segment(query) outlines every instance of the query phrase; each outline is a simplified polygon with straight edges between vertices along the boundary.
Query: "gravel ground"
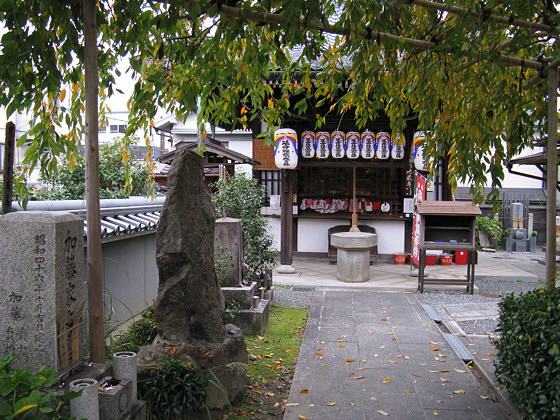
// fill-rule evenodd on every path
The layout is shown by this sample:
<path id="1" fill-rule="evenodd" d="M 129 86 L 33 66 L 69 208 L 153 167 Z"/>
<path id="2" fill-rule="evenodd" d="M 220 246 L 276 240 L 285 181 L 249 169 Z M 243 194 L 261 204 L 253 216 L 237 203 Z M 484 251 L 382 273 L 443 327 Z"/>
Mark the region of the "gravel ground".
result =
<path id="1" fill-rule="evenodd" d="M 287 288 L 279 286 L 275 286 L 275 304 L 282 306 L 304 308 L 310 307 L 312 300 L 314 292 L 314 288 L 301 288 L 293 287 Z"/>
<path id="2" fill-rule="evenodd" d="M 422 294 L 416 293 L 421 303 L 440 305 L 471 303 L 495 303 L 500 301 L 502 296 L 512 293 L 516 294 L 525 293 L 535 289 L 541 287 L 541 283 L 537 282 L 517 280 L 476 280 L 475 285 L 479 288 L 479 293 L 472 295 L 464 293 L 439 292 L 426 292 Z M 544 265 L 537 264 L 534 260 L 544 258 L 544 253 L 540 252 L 531 254 L 527 253 L 511 253 L 499 252 L 496 257 L 511 260 L 511 264 L 525 270 L 537 275 L 542 282 L 546 273 L 546 269 Z M 459 322 L 459 326 L 463 329 L 466 334 L 475 334 L 479 335 L 488 334 L 492 334 L 495 330 L 498 323 L 498 319 L 486 319 L 484 320 L 471 320 Z"/>

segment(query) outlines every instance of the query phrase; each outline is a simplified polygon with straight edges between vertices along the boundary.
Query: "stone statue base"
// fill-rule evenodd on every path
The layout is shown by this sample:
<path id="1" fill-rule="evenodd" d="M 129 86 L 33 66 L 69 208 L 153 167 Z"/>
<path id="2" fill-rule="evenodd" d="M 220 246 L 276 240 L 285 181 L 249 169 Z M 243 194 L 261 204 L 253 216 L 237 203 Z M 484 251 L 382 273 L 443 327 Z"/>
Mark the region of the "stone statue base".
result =
<path id="1" fill-rule="evenodd" d="M 209 372 L 207 372 L 210 379 L 215 381 L 216 378 L 227 393 L 227 397 L 222 390 L 210 383 L 207 388 L 208 394 L 207 404 L 210 409 L 222 410 L 229 407 L 228 400 L 232 403 L 240 401 L 243 397 L 248 378 L 246 373 L 248 361 L 248 355 L 243 333 L 239 328 L 231 324 L 226 324 L 227 335 L 222 343 L 214 343 L 201 340 L 193 340 L 189 342 L 173 342 L 161 339 L 157 337 L 152 345 L 142 347 L 138 353 L 138 362 L 139 376 L 145 376 L 154 364 L 171 356 L 177 359 L 182 360 L 204 370 L 211 371 L 216 377 Z"/>

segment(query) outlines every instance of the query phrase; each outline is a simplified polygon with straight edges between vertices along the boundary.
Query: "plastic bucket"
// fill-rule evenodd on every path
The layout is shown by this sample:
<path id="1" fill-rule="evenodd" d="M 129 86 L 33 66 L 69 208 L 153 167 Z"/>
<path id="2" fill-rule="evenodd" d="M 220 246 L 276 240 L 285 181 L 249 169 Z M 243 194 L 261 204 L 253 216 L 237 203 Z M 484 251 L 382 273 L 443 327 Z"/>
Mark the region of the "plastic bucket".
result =
<path id="1" fill-rule="evenodd" d="M 436 264 L 437 256 L 438 255 L 426 255 L 426 266 L 433 266 Z"/>
<path id="2" fill-rule="evenodd" d="M 452 262 L 453 255 L 449 254 L 442 254 L 440 257 L 441 265 L 445 266 L 449 266 L 453 263 Z"/>
<path id="3" fill-rule="evenodd" d="M 396 265 L 403 265 L 405 264 L 407 255 L 405 254 L 395 254 L 394 257 L 394 261 Z"/>

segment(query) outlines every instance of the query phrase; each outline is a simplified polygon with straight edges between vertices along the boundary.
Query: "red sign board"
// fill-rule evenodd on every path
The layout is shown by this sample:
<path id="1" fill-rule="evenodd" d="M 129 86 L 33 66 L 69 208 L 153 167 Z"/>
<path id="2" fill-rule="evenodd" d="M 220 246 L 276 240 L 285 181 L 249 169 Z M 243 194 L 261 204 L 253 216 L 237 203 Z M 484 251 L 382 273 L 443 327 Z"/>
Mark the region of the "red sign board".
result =
<path id="1" fill-rule="evenodd" d="M 412 243 L 412 261 L 414 265 L 419 265 L 420 247 L 420 215 L 415 211 L 413 222 Z M 416 175 L 415 196 L 415 206 L 426 198 L 426 179 L 418 174 Z"/>

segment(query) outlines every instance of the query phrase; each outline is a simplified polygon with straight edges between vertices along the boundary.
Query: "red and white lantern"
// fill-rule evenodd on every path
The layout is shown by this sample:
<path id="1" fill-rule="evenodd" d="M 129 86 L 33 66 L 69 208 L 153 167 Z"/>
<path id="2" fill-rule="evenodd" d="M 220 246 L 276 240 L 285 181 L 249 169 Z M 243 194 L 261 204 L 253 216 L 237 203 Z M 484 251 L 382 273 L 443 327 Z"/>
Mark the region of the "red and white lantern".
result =
<path id="1" fill-rule="evenodd" d="M 377 145 L 377 150 L 376 154 L 378 159 L 388 159 L 390 155 L 390 137 L 389 133 L 385 132 L 379 132 L 376 137 Z"/>
<path id="2" fill-rule="evenodd" d="M 349 159 L 357 159 L 360 155 L 360 133 L 356 132 L 347 132 L 347 149 L 346 154 Z"/>
<path id="3" fill-rule="evenodd" d="M 345 153 L 346 140 L 346 136 L 344 132 L 340 131 L 334 131 L 331 135 L 331 148 L 332 158 L 339 159 L 344 157 Z"/>
<path id="4" fill-rule="evenodd" d="M 316 144 L 315 137 L 315 133 L 310 131 L 305 131 L 302 133 L 301 144 L 301 153 L 303 158 L 312 158 L 315 156 Z"/>
<path id="5" fill-rule="evenodd" d="M 371 132 L 367 130 L 361 134 L 361 157 L 365 159 L 370 159 L 374 158 L 375 154 L 375 148 L 376 140 L 375 133 Z"/>
<path id="6" fill-rule="evenodd" d="M 326 132 L 318 132 L 316 136 L 316 140 L 317 144 L 316 154 L 317 158 L 322 159 L 328 159 L 330 152 L 330 133 Z"/>
<path id="7" fill-rule="evenodd" d="M 275 138 L 275 164 L 280 169 L 294 169 L 297 167 L 298 159 L 297 134 L 295 130 L 291 129 L 278 129 L 275 132 L 274 140 Z"/>

